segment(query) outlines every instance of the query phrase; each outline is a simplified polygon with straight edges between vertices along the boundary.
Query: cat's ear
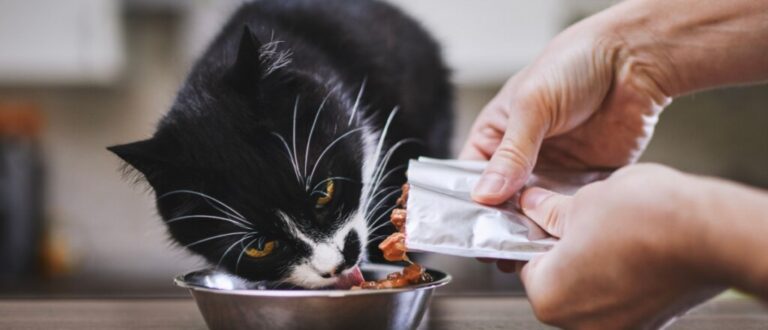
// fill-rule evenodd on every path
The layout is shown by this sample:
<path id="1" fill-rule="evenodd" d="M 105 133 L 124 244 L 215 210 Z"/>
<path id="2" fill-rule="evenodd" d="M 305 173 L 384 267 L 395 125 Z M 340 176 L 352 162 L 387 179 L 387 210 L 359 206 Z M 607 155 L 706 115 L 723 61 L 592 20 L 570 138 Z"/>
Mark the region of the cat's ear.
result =
<path id="1" fill-rule="evenodd" d="M 152 179 L 167 162 L 166 158 L 169 152 L 157 138 L 148 139 L 121 145 L 110 146 L 107 149 L 115 154 L 132 167 L 143 174 L 152 185 Z"/>
<path id="2" fill-rule="evenodd" d="M 243 83 L 252 82 L 261 78 L 263 74 L 262 64 L 260 58 L 262 44 L 247 25 L 245 25 L 239 43 L 237 56 L 230 70 L 229 75 L 236 83 Z"/>

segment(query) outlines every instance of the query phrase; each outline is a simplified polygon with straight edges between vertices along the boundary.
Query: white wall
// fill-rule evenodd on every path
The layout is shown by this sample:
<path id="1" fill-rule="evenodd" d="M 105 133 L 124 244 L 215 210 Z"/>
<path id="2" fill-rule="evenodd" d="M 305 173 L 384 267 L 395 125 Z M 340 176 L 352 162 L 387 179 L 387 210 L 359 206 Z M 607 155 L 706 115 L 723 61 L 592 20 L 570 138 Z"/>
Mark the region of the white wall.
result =
<path id="1" fill-rule="evenodd" d="M 121 71 L 124 59 L 120 4 L 118 0 L 2 0 L 0 4 L 0 60 L 0 84 L 26 85 L 47 84 L 69 85 L 76 84 L 112 84 Z"/>

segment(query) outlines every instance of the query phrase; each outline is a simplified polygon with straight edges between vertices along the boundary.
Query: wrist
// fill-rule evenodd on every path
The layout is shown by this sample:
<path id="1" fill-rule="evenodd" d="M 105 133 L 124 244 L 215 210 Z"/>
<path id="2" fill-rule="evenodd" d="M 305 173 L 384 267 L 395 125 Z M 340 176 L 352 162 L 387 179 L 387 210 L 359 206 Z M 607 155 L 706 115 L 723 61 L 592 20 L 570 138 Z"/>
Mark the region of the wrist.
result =
<path id="1" fill-rule="evenodd" d="M 657 105 L 668 103 L 668 98 L 678 95 L 683 88 L 680 83 L 681 75 L 667 52 L 666 43 L 660 39 L 661 28 L 657 22 L 659 16 L 656 12 L 662 7 L 654 1 L 631 1 L 625 1 L 606 10 L 595 16 L 598 33 L 611 40 L 616 49 L 614 65 L 617 80 L 626 80 L 630 86 L 634 86 L 638 92 L 645 94 L 653 99 Z"/>
<path id="2" fill-rule="evenodd" d="M 699 90 L 728 85 L 750 83 L 768 79 L 768 57 L 764 56 L 768 49 L 768 1 L 735 0 L 726 2 L 711 0 L 704 1 L 698 0 L 627 0 L 598 14 L 604 33 L 614 35 L 622 44 L 618 62 L 628 73 L 648 79 L 648 89 L 657 88 L 660 93 L 669 97 L 674 97 Z"/>
<path id="3" fill-rule="evenodd" d="M 696 251 L 696 256 L 692 259 L 697 272 L 707 275 L 707 279 L 717 284 L 736 287 L 768 298 L 768 258 L 763 257 L 768 248 L 763 233 L 768 233 L 768 220 L 764 208 L 768 203 L 768 194 L 737 184 L 713 178 L 702 178 L 689 175 L 695 194 L 691 194 L 692 206 L 690 216 L 698 227 L 694 235 L 690 235 L 689 249 Z"/>
<path id="4" fill-rule="evenodd" d="M 710 207 L 707 201 L 709 192 L 703 186 L 701 181 L 694 176 L 673 170 L 665 175 L 656 174 L 656 178 L 663 178 L 663 183 L 653 184 L 647 188 L 658 198 L 654 211 L 650 212 L 651 218 L 657 220 L 658 249 L 654 251 L 661 258 L 665 261 L 665 266 L 675 274 L 681 275 L 690 280 L 691 284 L 696 283 L 700 285 L 723 285 L 726 281 L 727 275 L 722 272 L 722 268 L 712 267 L 714 250 L 717 244 L 716 237 L 711 234 L 717 232 L 718 228 L 711 228 L 712 223 L 711 218 L 707 213 Z"/>

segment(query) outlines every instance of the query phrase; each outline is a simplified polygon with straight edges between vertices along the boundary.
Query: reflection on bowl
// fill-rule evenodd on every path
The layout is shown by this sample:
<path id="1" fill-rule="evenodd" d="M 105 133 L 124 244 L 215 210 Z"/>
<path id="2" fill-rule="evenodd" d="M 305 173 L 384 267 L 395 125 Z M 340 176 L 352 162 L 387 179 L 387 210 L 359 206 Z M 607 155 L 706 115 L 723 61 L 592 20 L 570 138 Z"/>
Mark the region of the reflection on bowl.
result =
<path id="1" fill-rule="evenodd" d="M 426 269 L 434 280 L 431 282 L 399 289 L 375 290 L 303 290 L 277 289 L 266 283 L 252 283 L 226 273 L 214 270 L 200 270 L 180 276 L 175 279 L 176 284 L 190 290 L 206 322 L 210 329 L 415 329 L 419 324 L 428 306 L 435 288 L 445 285 L 451 280 L 450 275 L 439 271 Z M 388 273 L 399 271 L 399 267 L 371 264 L 360 267 L 366 279 L 384 279 Z"/>

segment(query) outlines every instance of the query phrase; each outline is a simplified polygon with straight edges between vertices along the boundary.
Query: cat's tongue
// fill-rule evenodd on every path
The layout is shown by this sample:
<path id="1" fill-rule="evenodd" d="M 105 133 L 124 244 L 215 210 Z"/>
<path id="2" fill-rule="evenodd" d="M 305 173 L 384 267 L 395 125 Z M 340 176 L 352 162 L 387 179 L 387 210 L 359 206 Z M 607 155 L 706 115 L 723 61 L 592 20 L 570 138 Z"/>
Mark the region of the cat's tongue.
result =
<path id="1" fill-rule="evenodd" d="M 359 267 L 355 266 L 348 274 L 340 276 L 336 283 L 334 284 L 334 288 L 339 289 L 349 289 L 353 286 L 358 286 L 365 281 L 363 277 L 362 273 Z"/>

